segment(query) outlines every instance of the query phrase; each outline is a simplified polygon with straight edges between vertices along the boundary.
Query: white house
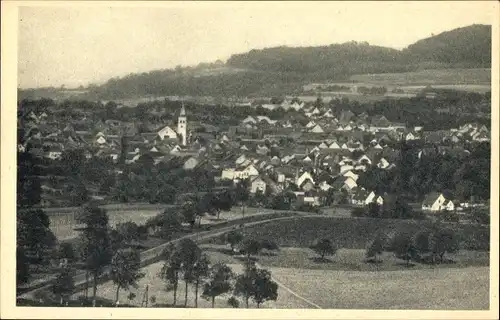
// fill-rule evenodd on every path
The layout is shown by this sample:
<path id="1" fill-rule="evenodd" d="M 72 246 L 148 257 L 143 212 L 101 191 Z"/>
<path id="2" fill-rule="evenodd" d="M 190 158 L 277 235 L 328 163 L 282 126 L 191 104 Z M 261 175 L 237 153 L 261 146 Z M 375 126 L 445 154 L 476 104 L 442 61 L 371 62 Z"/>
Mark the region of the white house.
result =
<path id="1" fill-rule="evenodd" d="M 330 143 L 329 149 L 341 149 L 341 148 L 338 144 L 338 143 L 334 141 L 331 145 Z"/>
<path id="2" fill-rule="evenodd" d="M 324 130 L 320 127 L 322 126 L 317 125 L 313 127 L 310 131 L 310 132 L 317 133 L 324 133 Z"/>
<path id="3" fill-rule="evenodd" d="M 370 165 L 372 164 L 372 162 L 368 156 L 366 155 L 364 155 L 360 157 L 357 161 L 359 163 L 366 163 Z"/>
<path id="4" fill-rule="evenodd" d="M 448 200 L 446 199 L 442 193 L 441 193 L 434 192 L 427 195 L 422 204 L 422 210 L 435 212 L 444 210 L 446 207 L 445 205 Z"/>
<path id="5" fill-rule="evenodd" d="M 318 146 L 320 149 L 324 149 L 328 148 L 328 146 L 325 142 L 323 142 Z"/>
<path id="6" fill-rule="evenodd" d="M 360 176 L 356 174 L 349 170 L 349 171 L 346 172 L 342 175 L 345 177 L 350 177 L 355 181 L 357 181 L 359 177 Z"/>
<path id="7" fill-rule="evenodd" d="M 377 166 L 379 168 L 384 169 L 388 168 L 390 164 L 385 158 L 381 158 L 378 163 Z"/>
<path id="8" fill-rule="evenodd" d="M 259 190 L 263 193 L 265 193 L 266 189 L 266 185 L 267 186 L 265 182 L 260 176 L 257 176 L 251 180 L 250 187 L 250 193 L 254 194 L 258 192 Z"/>
<path id="9" fill-rule="evenodd" d="M 306 124 L 306 128 L 312 128 L 317 125 L 316 124 L 314 121 L 313 121 L 308 121 L 310 122 Z"/>
<path id="10" fill-rule="evenodd" d="M 307 172 L 303 172 L 301 176 L 299 176 L 296 180 L 296 185 L 300 187 L 304 182 L 308 180 L 312 182 L 314 185 L 314 180 L 310 173 L 306 171 Z"/>
<path id="11" fill-rule="evenodd" d="M 158 135 L 162 141 L 163 140 L 166 138 L 172 139 L 176 139 L 177 137 L 177 133 L 172 129 L 168 126 L 166 126 L 158 132 Z"/>
<path id="12" fill-rule="evenodd" d="M 351 177 L 347 177 L 344 182 L 344 186 L 348 191 L 352 191 L 353 189 L 357 187 L 357 184 L 355 180 Z"/>

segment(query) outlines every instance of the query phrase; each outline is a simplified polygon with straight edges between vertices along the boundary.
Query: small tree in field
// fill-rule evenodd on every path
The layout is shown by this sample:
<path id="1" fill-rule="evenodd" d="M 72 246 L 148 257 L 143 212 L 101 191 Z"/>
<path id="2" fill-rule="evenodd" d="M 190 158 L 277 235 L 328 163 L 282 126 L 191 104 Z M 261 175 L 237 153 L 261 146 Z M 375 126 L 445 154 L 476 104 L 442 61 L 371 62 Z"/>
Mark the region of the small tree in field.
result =
<path id="1" fill-rule="evenodd" d="M 257 304 L 258 309 L 261 304 L 267 301 L 271 300 L 276 301 L 278 296 L 278 284 L 271 279 L 271 274 L 268 270 L 262 269 L 258 269 L 255 273 L 254 287 L 253 294 L 253 299 Z"/>
<path id="2" fill-rule="evenodd" d="M 199 287 L 203 280 L 207 278 L 209 275 L 209 266 L 210 262 L 208 256 L 204 254 L 203 254 L 198 258 L 200 259 L 194 263 L 192 274 L 192 282 L 194 283 L 195 287 L 195 306 L 197 309 L 198 303 L 198 297 Z"/>
<path id="3" fill-rule="evenodd" d="M 239 232 L 235 230 L 233 230 L 227 234 L 227 241 L 230 245 L 231 247 L 231 251 L 234 252 L 234 249 L 238 243 L 239 244 L 243 239 L 243 235 Z"/>
<path id="4" fill-rule="evenodd" d="M 423 231 L 416 233 L 414 237 L 414 244 L 416 252 L 417 257 L 421 259 L 422 259 L 426 256 L 425 255 L 431 252 L 431 233 L 428 231 Z"/>
<path id="5" fill-rule="evenodd" d="M 411 235 L 407 233 L 396 233 L 391 241 L 390 251 L 394 253 L 397 258 L 402 259 L 406 261 L 406 265 L 409 266 L 411 260 L 417 256 L 417 251 L 415 247 L 414 242 Z"/>
<path id="6" fill-rule="evenodd" d="M 434 256 L 440 256 L 440 261 L 442 264 L 444 257 L 445 253 L 454 253 L 458 251 L 460 246 L 459 238 L 457 236 L 453 231 L 446 229 L 442 229 L 435 232 L 432 236 L 431 240 L 432 246 L 432 252 Z"/>
<path id="7" fill-rule="evenodd" d="M 69 268 L 64 268 L 61 272 L 57 277 L 53 285 L 52 292 L 60 297 L 60 303 L 62 306 L 64 302 L 71 294 L 74 291 L 75 287 L 73 279 L 73 270 Z"/>
<path id="8" fill-rule="evenodd" d="M 240 304 L 239 300 L 232 296 L 232 297 L 229 298 L 227 302 L 229 306 L 231 306 L 233 308 L 239 308 L 239 304 Z"/>
<path id="9" fill-rule="evenodd" d="M 380 261 L 376 258 L 382 254 L 385 248 L 386 239 L 384 235 L 379 234 L 376 237 L 370 244 L 367 249 L 366 254 L 366 258 L 369 259 L 374 258 L 375 263 L 376 262 Z"/>
<path id="10" fill-rule="evenodd" d="M 207 284 L 205 282 L 204 290 L 202 296 L 203 297 L 208 300 L 211 300 L 212 308 L 214 308 L 215 302 L 215 298 L 230 291 L 231 289 L 231 280 L 233 276 L 233 273 L 230 267 L 222 263 L 218 263 L 213 266 L 210 270 Z"/>
<path id="11" fill-rule="evenodd" d="M 116 292 L 116 304 L 120 303 L 119 302 L 119 293 L 121 288 L 128 290 L 130 286 L 135 287 L 137 286 L 137 281 L 146 275 L 140 271 L 140 256 L 138 251 L 134 249 L 119 249 L 115 254 L 112 259 L 111 266 L 111 278 L 113 282 L 117 285 Z"/>
<path id="12" fill-rule="evenodd" d="M 319 255 L 320 255 L 321 259 L 324 260 L 324 257 L 327 256 L 333 255 L 336 253 L 337 249 L 330 239 L 323 239 L 315 241 L 315 242 L 310 248 L 314 251 Z"/>
<path id="13" fill-rule="evenodd" d="M 257 270 L 254 263 L 246 263 L 245 269 L 243 273 L 237 276 L 234 291 L 235 295 L 243 298 L 246 304 L 246 308 L 249 308 L 249 300 L 253 295 L 255 288 L 254 283 L 256 278 L 255 274 Z"/>
<path id="14" fill-rule="evenodd" d="M 247 262 L 249 262 L 252 255 L 257 255 L 260 251 L 262 249 L 261 244 L 261 242 L 255 239 L 247 239 L 243 241 L 241 250 L 247 257 Z"/>

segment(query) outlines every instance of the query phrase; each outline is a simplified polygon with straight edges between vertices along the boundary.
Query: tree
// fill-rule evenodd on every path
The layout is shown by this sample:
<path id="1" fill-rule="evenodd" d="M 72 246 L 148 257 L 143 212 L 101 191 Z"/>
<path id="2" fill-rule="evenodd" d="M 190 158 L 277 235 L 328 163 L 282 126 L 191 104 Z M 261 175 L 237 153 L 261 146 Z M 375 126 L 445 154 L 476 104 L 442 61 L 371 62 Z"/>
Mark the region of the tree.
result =
<path id="1" fill-rule="evenodd" d="M 118 306 L 119 300 L 119 292 L 121 288 L 128 290 L 130 286 L 137 288 L 137 281 L 146 275 L 140 271 L 140 256 L 139 252 L 135 249 L 126 248 L 128 249 L 119 249 L 115 254 L 112 259 L 111 264 L 111 280 L 117 285 L 115 302 Z"/>
<path id="2" fill-rule="evenodd" d="M 168 284 L 172 286 L 174 293 L 174 300 L 173 304 L 176 305 L 177 297 L 177 292 L 179 280 L 179 274 L 181 270 L 182 264 L 181 256 L 174 246 L 170 246 L 164 251 L 163 256 L 165 260 L 164 264 L 159 274 L 160 278 L 167 282 Z"/>
<path id="3" fill-rule="evenodd" d="M 279 250 L 279 245 L 273 240 L 269 238 L 265 238 L 260 240 L 260 248 L 263 249 L 271 251 Z"/>
<path id="4" fill-rule="evenodd" d="M 201 250 L 198 246 L 193 240 L 189 239 L 182 239 L 178 244 L 177 251 L 179 252 L 181 263 L 181 270 L 183 274 L 183 279 L 185 282 L 185 299 L 184 306 L 187 307 L 188 288 L 188 284 L 193 281 L 194 278 L 195 266 L 200 259 L 201 255 Z"/>
<path id="5" fill-rule="evenodd" d="M 414 237 L 414 244 L 416 252 L 419 258 L 421 259 L 423 258 L 425 254 L 429 253 L 431 250 L 431 233 L 428 231 L 421 231 L 417 233 L 416 233 Z"/>
<path id="6" fill-rule="evenodd" d="M 321 259 L 324 260 L 325 255 L 333 255 L 336 253 L 337 249 L 330 239 L 322 239 L 315 241 L 315 242 L 310 248 L 314 251 L 319 255 L 320 255 Z"/>
<path id="7" fill-rule="evenodd" d="M 194 283 L 195 287 L 195 306 L 197 309 L 198 303 L 198 296 L 199 286 L 202 281 L 208 277 L 209 273 L 209 266 L 210 262 L 208 256 L 204 254 L 202 254 L 197 262 L 194 264 L 192 274 L 192 282 Z"/>
<path id="8" fill-rule="evenodd" d="M 239 300 L 237 299 L 233 296 L 229 298 L 227 302 L 229 306 L 231 306 L 233 308 L 239 308 Z"/>
<path id="9" fill-rule="evenodd" d="M 128 244 L 132 242 L 140 240 L 139 227 L 136 223 L 129 221 L 127 222 L 117 224 L 115 228 L 118 233 L 120 236 L 121 240 Z"/>
<path id="10" fill-rule="evenodd" d="M 59 255 L 58 253 L 59 258 L 63 259 L 67 259 L 68 262 L 74 262 L 76 258 L 76 254 L 72 244 L 67 242 L 62 242 L 59 248 Z"/>
<path id="11" fill-rule="evenodd" d="M 64 268 L 61 272 L 57 277 L 52 287 L 52 292 L 60 297 L 60 303 L 62 306 L 64 302 L 71 294 L 74 291 L 75 287 L 73 279 L 73 270 L 69 268 Z"/>
<path id="12" fill-rule="evenodd" d="M 277 283 L 273 281 L 271 277 L 271 273 L 267 270 L 263 269 L 257 269 L 255 273 L 254 287 L 253 294 L 253 299 L 257 304 L 258 309 L 261 304 L 266 301 L 271 300 L 276 301 L 278 296 L 278 287 Z"/>
<path id="13" fill-rule="evenodd" d="M 412 237 L 409 233 L 400 232 L 395 234 L 391 241 L 390 248 L 389 246 L 389 251 L 393 252 L 397 258 L 402 259 L 406 261 L 406 265 L 409 266 L 410 260 L 416 257 L 417 253 Z"/>
<path id="14" fill-rule="evenodd" d="M 215 195 L 211 202 L 211 205 L 215 211 L 217 215 L 217 219 L 221 218 L 220 217 L 220 212 L 223 211 L 227 211 L 231 210 L 232 204 L 232 199 L 230 193 L 226 191 L 219 193 Z"/>
<path id="15" fill-rule="evenodd" d="M 229 243 L 231 247 L 231 251 L 233 254 L 235 246 L 238 244 L 243 240 L 243 236 L 241 232 L 234 230 L 233 230 L 229 232 L 226 237 L 227 243 Z"/>
<path id="16" fill-rule="evenodd" d="M 261 248 L 261 242 L 255 239 L 246 239 L 242 242 L 241 251 L 243 253 L 247 256 L 247 262 L 250 262 L 251 255 L 256 255 L 260 252 Z"/>
<path id="17" fill-rule="evenodd" d="M 170 212 L 167 208 L 164 213 L 160 215 L 160 218 L 157 225 L 161 228 L 160 230 L 162 238 L 167 239 L 171 239 L 174 234 L 182 230 L 182 226 L 181 221 L 179 217 L 176 212 Z"/>
<path id="18" fill-rule="evenodd" d="M 86 225 L 81 235 L 81 257 L 85 264 L 85 270 L 93 275 L 93 303 L 95 304 L 98 277 L 100 276 L 104 269 L 111 261 L 112 256 L 109 232 L 108 217 L 106 211 L 92 204 L 85 205 L 77 215 L 77 222 Z"/>
<path id="19" fill-rule="evenodd" d="M 230 281 L 233 277 L 233 273 L 230 267 L 225 264 L 221 263 L 217 263 L 210 268 L 209 276 L 208 279 L 209 279 L 207 283 L 205 283 L 204 290 L 202 296 L 203 297 L 208 300 L 211 299 L 212 307 L 214 309 L 215 302 L 215 298 L 230 291 L 231 289 L 231 285 Z"/>
<path id="20" fill-rule="evenodd" d="M 366 258 L 374 258 L 376 263 L 378 261 L 377 256 L 382 254 L 385 248 L 386 239 L 384 235 L 380 234 L 378 234 L 368 247 L 366 253 Z"/>
<path id="21" fill-rule="evenodd" d="M 234 290 L 234 294 L 243 298 L 246 304 L 246 308 L 250 307 L 249 306 L 249 300 L 253 295 L 255 288 L 254 283 L 256 275 L 256 268 L 255 264 L 247 263 L 245 267 L 244 273 L 237 276 Z"/>
<path id="22" fill-rule="evenodd" d="M 447 229 L 441 229 L 433 233 L 431 240 L 432 248 L 432 252 L 434 256 L 436 255 L 440 257 L 440 261 L 442 264 L 444 257 L 445 253 L 454 253 L 458 251 L 460 247 L 459 239 L 455 233 L 451 230 Z"/>
<path id="23" fill-rule="evenodd" d="M 197 203 L 196 203 L 192 201 L 187 201 L 182 205 L 181 209 L 181 213 L 183 217 L 184 222 L 191 224 L 191 228 L 193 228 L 195 224 L 197 216 L 198 216 L 198 208 Z"/>
<path id="24" fill-rule="evenodd" d="M 33 257 L 37 261 L 42 260 L 46 252 L 52 249 L 55 245 L 57 240 L 56 238 L 50 229 L 50 221 L 46 213 L 40 209 L 21 209 L 17 211 L 17 230 L 16 237 L 18 246 L 23 248 L 27 257 L 29 257 L 28 261 L 33 261 Z"/>
<path id="25" fill-rule="evenodd" d="M 16 282 L 18 285 L 27 283 L 29 279 L 29 262 L 26 256 L 25 250 L 21 247 L 18 244 L 16 252 Z"/>

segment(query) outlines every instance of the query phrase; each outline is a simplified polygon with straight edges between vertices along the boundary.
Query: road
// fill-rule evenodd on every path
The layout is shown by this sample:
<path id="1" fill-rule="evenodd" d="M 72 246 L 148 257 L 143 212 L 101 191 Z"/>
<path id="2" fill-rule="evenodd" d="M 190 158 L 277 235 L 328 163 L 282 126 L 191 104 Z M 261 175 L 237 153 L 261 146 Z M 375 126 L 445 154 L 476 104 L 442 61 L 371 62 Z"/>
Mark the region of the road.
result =
<path id="1" fill-rule="evenodd" d="M 214 225 L 216 229 L 190 234 L 168 242 L 159 246 L 143 252 L 141 252 L 141 264 L 143 267 L 149 264 L 156 262 L 163 249 L 169 245 L 183 239 L 192 239 L 196 241 L 200 241 L 219 236 L 229 231 L 234 229 L 234 227 L 240 223 L 240 219 L 236 219 L 228 226 L 218 228 Z M 51 283 L 22 294 L 17 297 L 31 300 L 43 298 L 46 292 L 50 292 L 51 288 Z M 295 215 L 296 217 L 297 213 L 288 212 L 290 214 L 284 217 L 266 219 L 254 222 L 245 223 L 245 227 L 269 222 L 278 220 L 289 219 Z M 79 288 L 84 286 L 86 282 L 85 273 L 82 272 L 74 276 L 75 287 Z M 262 213 L 262 215 L 274 215 L 278 212 L 268 212 L 266 213 Z M 109 273 L 109 267 L 104 270 L 103 274 L 105 275 Z M 105 281 L 106 277 L 102 277 L 99 282 Z M 47 283 L 50 283 L 53 279 L 47 279 Z M 287 214 L 287 212 L 282 212 L 282 214 Z"/>

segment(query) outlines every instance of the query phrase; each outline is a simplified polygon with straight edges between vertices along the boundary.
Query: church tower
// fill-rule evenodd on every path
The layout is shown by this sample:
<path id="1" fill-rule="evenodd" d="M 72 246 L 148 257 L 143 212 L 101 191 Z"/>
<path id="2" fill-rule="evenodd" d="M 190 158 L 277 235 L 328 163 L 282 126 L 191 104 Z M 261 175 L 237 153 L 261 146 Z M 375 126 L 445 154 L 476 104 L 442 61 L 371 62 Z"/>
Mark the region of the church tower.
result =
<path id="1" fill-rule="evenodd" d="M 187 121 L 185 109 L 184 105 L 183 103 L 181 109 L 180 114 L 178 120 L 177 128 L 177 132 L 181 137 L 181 145 L 184 146 L 186 145 L 187 137 Z"/>

